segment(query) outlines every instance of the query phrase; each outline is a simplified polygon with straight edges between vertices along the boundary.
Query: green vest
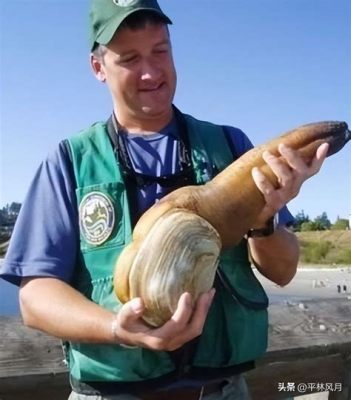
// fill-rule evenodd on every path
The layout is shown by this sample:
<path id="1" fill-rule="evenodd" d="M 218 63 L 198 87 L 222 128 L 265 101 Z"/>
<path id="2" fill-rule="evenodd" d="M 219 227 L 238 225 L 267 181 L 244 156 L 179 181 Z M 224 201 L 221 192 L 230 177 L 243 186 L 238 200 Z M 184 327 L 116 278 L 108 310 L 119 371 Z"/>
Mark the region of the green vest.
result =
<path id="1" fill-rule="evenodd" d="M 106 123 L 98 123 L 69 140 L 77 188 L 76 192 L 78 204 L 80 208 L 80 243 L 81 255 L 73 285 L 82 293 L 94 302 L 116 313 L 121 306 L 113 291 L 113 276 L 115 263 L 121 251 L 131 241 L 132 229 L 126 190 L 120 166 L 117 161 L 107 133 Z M 217 285 L 216 294 L 190 365 L 185 368 L 191 376 L 192 372 L 212 369 L 217 371 L 256 359 L 265 352 L 267 344 L 267 298 L 265 292 L 253 273 L 248 258 L 246 240 L 237 246 L 223 252 L 220 263 L 222 279 Z M 75 381 L 132 382 L 143 381 L 164 376 L 175 371 L 176 367 L 168 352 L 150 350 L 142 348 L 128 348 L 118 345 L 104 345 L 80 343 L 68 343 L 68 359 L 71 376 Z M 202 184 L 210 179 L 204 167 L 207 161 L 222 171 L 233 159 L 221 127 L 184 115 L 188 130 L 192 161 L 197 183 Z M 89 237 L 90 225 L 95 221 L 87 215 L 87 210 L 91 213 L 109 213 L 114 216 L 114 226 L 104 226 L 100 231 L 96 226 L 96 236 Z M 94 195 L 107 206 L 89 211 L 89 199 L 94 205 Z M 99 236 L 104 230 L 110 233 L 106 241 L 99 245 Z"/>

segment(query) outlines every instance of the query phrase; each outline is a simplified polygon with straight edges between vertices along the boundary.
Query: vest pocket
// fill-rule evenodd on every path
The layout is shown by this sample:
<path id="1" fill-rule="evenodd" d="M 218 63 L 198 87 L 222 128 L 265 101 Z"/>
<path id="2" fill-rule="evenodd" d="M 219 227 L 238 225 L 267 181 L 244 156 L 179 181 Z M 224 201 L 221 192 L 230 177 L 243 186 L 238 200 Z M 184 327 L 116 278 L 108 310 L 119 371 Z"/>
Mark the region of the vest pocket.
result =
<path id="1" fill-rule="evenodd" d="M 76 193 L 78 202 L 79 210 L 80 245 L 82 253 L 118 245 L 122 245 L 125 243 L 126 229 L 126 225 L 130 221 L 127 219 L 128 213 L 126 194 L 123 185 L 119 182 L 112 182 L 76 188 Z"/>

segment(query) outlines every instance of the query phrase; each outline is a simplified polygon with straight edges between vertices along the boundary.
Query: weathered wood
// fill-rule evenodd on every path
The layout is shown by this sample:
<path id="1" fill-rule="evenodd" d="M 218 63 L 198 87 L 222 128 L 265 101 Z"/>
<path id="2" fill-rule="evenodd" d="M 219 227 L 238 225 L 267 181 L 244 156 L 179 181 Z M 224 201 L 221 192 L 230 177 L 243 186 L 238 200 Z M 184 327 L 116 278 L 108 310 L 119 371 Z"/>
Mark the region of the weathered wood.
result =
<path id="1" fill-rule="evenodd" d="M 16 317 L 0 317 L 0 400 L 25 400 L 42 399 L 59 400 L 66 399 L 70 391 L 68 380 L 68 373 L 65 364 L 60 340 L 35 330 L 23 326 L 21 319 Z"/>
<path id="2" fill-rule="evenodd" d="M 326 300 L 315 300 L 301 303 L 270 306 L 269 350 L 263 359 L 258 360 L 256 369 L 247 374 L 247 380 L 254 400 L 267 399 L 285 399 L 288 395 L 295 396 L 302 395 L 298 391 L 292 392 L 278 392 L 279 383 L 294 383 L 297 387 L 298 383 L 319 383 L 324 385 L 328 383 L 343 383 L 344 393 L 351 384 L 346 378 L 348 367 L 348 358 L 351 354 L 351 301 L 346 299 L 328 299 Z M 317 390 L 310 390 L 305 393 L 317 392 Z M 335 396 L 340 394 L 334 391 Z"/>
<path id="3" fill-rule="evenodd" d="M 345 386 L 343 393 L 331 393 L 333 399 L 348 399 L 347 391 L 351 384 L 351 341 L 351 301 L 346 299 L 306 301 L 303 306 L 298 304 L 270 305 L 270 325 L 269 348 L 267 354 L 257 362 L 257 368 L 246 375 L 254 400 L 277 400 L 302 393 L 288 393 L 278 391 L 278 384 L 291 382 L 296 383 L 341 383 Z M 60 341 L 37 331 L 24 327 L 20 319 L 12 317 L 0 317 L 0 400 L 59 399 L 66 399 L 69 393 L 68 374 L 63 359 L 63 354 Z"/>
<path id="4" fill-rule="evenodd" d="M 35 330 L 25 327 L 20 319 L 15 317 L 0 317 L 0 379 L 29 375 L 39 375 L 50 374 L 54 375 L 66 371 L 62 349 L 60 340 L 54 338 Z"/>
<path id="5" fill-rule="evenodd" d="M 329 383 L 333 385 L 337 383 L 342 383 L 345 366 L 345 361 L 340 354 L 325 356 L 308 359 L 300 359 L 264 364 L 247 374 L 247 381 L 254 400 L 258 400 L 265 399 L 269 400 L 284 399 L 288 396 L 298 396 L 304 394 L 318 392 L 317 388 L 311 389 L 307 389 L 305 393 L 298 389 L 298 384 L 324 384 Z M 295 387 L 295 391 L 289 391 L 279 390 L 280 384 L 286 387 L 288 383 L 293 383 Z"/>
<path id="6" fill-rule="evenodd" d="M 296 349 L 316 346 L 337 345 L 343 343 L 350 343 L 351 329 L 351 301 L 347 299 L 324 299 L 322 300 L 314 300 L 297 304 L 275 305 L 270 306 L 270 334 L 269 349 L 271 353 L 277 350 Z"/>
<path id="7" fill-rule="evenodd" d="M 50 373 L 38 374 L 29 374 L 22 376 L 15 376 L 7 378 L 0 378 L 0 400 L 63 400 L 67 399 L 71 390 L 70 389 L 68 381 L 68 374 L 66 370 L 63 372 L 55 374 Z"/>

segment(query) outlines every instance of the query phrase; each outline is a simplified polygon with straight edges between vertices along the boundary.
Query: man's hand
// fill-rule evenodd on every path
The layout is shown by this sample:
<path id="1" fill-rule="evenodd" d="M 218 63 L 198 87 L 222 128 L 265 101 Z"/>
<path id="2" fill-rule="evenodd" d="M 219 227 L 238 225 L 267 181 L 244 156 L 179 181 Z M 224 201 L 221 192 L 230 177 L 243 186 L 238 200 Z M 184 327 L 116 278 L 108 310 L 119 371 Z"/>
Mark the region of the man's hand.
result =
<path id="1" fill-rule="evenodd" d="M 264 160 L 278 178 L 279 188 L 276 189 L 259 168 L 253 168 L 252 173 L 253 180 L 265 198 L 266 204 L 258 220 L 258 226 L 263 225 L 270 217 L 276 213 L 285 205 L 299 193 L 302 183 L 309 178 L 317 173 L 320 169 L 326 157 L 329 145 L 326 142 L 319 146 L 311 163 L 308 165 L 298 153 L 298 152 L 282 144 L 279 145 L 278 150 L 283 159 L 278 158 L 266 150 L 262 156 Z"/>
<path id="2" fill-rule="evenodd" d="M 172 351 L 180 347 L 187 342 L 200 335 L 202 332 L 206 317 L 214 296 L 215 290 L 211 289 L 210 291 L 200 295 L 194 307 L 189 293 L 183 293 L 179 299 L 177 308 L 171 319 L 159 328 L 154 328 L 149 326 L 143 321 L 141 317 L 144 311 L 144 306 L 141 298 L 136 298 L 124 304 L 116 317 L 116 327 L 115 331 L 116 341 L 122 344 L 138 346 L 150 349 Z"/>

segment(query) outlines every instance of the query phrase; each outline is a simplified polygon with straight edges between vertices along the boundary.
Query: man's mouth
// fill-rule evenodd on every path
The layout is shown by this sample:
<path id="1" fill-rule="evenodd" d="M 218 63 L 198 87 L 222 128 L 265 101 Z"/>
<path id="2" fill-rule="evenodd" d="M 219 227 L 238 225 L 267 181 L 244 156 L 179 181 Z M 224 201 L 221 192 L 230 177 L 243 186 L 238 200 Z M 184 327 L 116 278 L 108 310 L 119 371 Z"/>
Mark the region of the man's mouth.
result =
<path id="1" fill-rule="evenodd" d="M 140 92 L 153 92 L 158 90 L 162 88 L 165 84 L 166 83 L 162 82 L 156 85 L 146 87 L 142 88 L 139 89 Z"/>

